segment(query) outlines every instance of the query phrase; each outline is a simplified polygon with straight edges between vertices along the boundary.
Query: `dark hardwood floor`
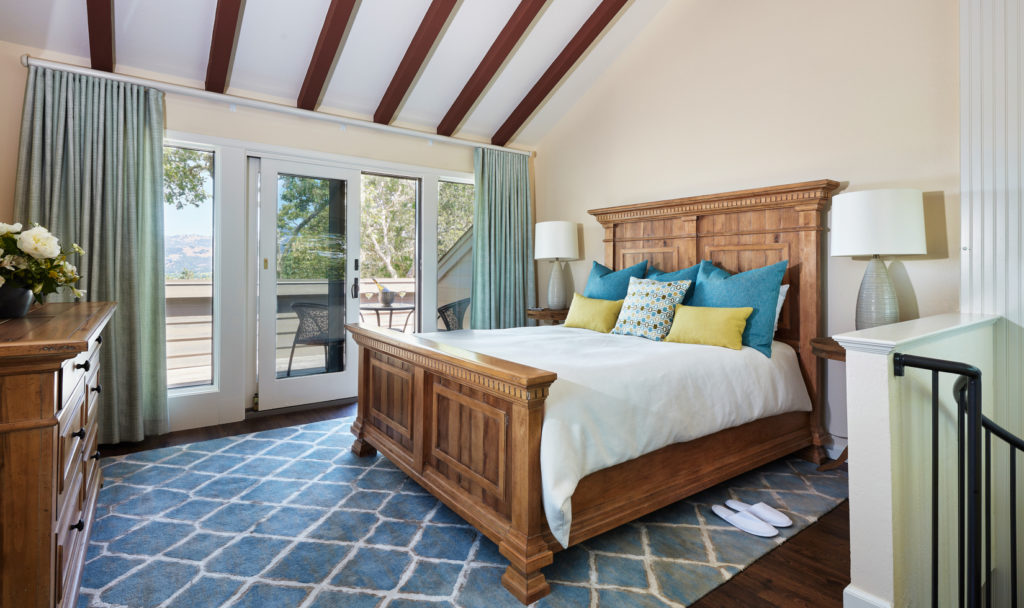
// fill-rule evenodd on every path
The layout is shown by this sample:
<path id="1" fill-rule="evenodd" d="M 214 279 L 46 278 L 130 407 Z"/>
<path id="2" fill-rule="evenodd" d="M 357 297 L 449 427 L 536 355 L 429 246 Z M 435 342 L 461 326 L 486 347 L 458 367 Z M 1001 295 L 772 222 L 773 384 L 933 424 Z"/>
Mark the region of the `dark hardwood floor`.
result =
<path id="1" fill-rule="evenodd" d="M 287 408 L 278 412 L 250 412 L 244 421 L 169 433 L 150 437 L 141 442 L 123 443 L 113 445 L 103 444 L 98 448 L 102 456 L 114 456 L 236 435 L 249 433 L 355 415 L 357 410 L 355 402 L 314 408 Z"/>
<path id="2" fill-rule="evenodd" d="M 849 502 L 844 503 L 695 603 L 690 608 L 721 608 L 792 607 L 837 608 L 842 607 L 842 591 L 849 583 Z M 110 456 L 307 423 L 356 414 L 355 403 L 274 413 L 261 413 L 240 422 L 177 432 L 149 438 L 142 442 L 100 446 L 102 455 Z"/>

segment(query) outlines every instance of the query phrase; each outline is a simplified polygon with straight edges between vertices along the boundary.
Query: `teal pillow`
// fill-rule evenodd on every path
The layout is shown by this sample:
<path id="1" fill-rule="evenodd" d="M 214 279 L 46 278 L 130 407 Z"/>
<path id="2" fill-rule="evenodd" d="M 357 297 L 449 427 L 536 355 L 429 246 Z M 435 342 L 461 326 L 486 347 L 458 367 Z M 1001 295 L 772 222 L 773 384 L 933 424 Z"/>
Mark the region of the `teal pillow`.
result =
<path id="1" fill-rule="evenodd" d="M 583 294 L 585 297 L 608 300 L 625 300 L 629 285 L 630 277 L 643 278 L 649 263 L 645 260 L 635 265 L 618 271 L 613 271 L 601 264 L 594 262 Z"/>
<path id="2" fill-rule="evenodd" d="M 774 322 L 781 282 L 788 265 L 788 260 L 771 265 L 733 275 L 705 260 L 700 265 L 694 295 L 690 302 L 690 306 L 716 307 L 721 308 L 752 307 L 754 311 L 747 320 L 747 324 L 742 336 L 742 343 L 756 349 L 770 358 L 774 331 Z"/>
<path id="3" fill-rule="evenodd" d="M 645 278 L 662 282 L 666 282 L 686 280 L 696 283 L 700 266 L 700 262 L 690 267 L 672 272 L 664 272 L 653 267 L 649 267 Z M 683 304 L 692 299 L 695 290 L 692 284 L 691 287 L 686 293 Z"/>

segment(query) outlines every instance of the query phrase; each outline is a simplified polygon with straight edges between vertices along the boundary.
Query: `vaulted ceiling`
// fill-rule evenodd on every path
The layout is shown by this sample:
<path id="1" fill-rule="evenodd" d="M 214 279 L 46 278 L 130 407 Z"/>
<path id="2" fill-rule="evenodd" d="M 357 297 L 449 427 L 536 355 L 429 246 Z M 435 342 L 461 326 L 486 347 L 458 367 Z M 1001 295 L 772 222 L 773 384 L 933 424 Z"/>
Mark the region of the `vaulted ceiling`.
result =
<path id="1" fill-rule="evenodd" d="M 306 109 L 497 144 L 533 145 L 553 126 L 653 18 L 666 0 L 0 0 L 0 39 L 88 59 L 94 69 L 128 73 L 147 72 L 166 75 L 176 82 L 212 91 L 279 102 Z"/>

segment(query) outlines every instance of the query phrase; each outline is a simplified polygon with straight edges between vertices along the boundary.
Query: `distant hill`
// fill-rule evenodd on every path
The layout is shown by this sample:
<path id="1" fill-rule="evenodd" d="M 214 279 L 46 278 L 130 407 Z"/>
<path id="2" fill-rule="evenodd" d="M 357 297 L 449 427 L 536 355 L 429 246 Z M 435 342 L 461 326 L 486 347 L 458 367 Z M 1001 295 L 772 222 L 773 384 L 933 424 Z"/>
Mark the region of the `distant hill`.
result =
<path id="1" fill-rule="evenodd" d="M 213 252 L 212 243 L 212 236 L 206 235 L 175 235 L 167 236 L 165 240 L 165 274 L 176 275 L 187 269 L 198 275 L 212 273 Z"/>

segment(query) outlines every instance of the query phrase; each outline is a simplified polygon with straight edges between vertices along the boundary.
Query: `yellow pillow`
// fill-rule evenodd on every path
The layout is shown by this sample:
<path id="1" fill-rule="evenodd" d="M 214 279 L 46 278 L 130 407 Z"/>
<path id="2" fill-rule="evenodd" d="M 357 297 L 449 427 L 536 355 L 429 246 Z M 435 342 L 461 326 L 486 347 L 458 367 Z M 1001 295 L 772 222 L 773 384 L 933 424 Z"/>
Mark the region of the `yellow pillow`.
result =
<path id="1" fill-rule="evenodd" d="M 753 307 L 729 308 L 719 308 L 677 305 L 672 325 L 665 341 L 726 347 L 738 350 L 742 348 L 742 336 L 746 326 L 746 321 L 753 311 Z"/>
<path id="2" fill-rule="evenodd" d="M 606 300 L 586 297 L 580 294 L 575 293 L 564 323 L 565 327 L 574 327 L 587 329 L 603 333 L 609 333 L 615 326 L 618 316 L 623 304 L 623 300 Z"/>

